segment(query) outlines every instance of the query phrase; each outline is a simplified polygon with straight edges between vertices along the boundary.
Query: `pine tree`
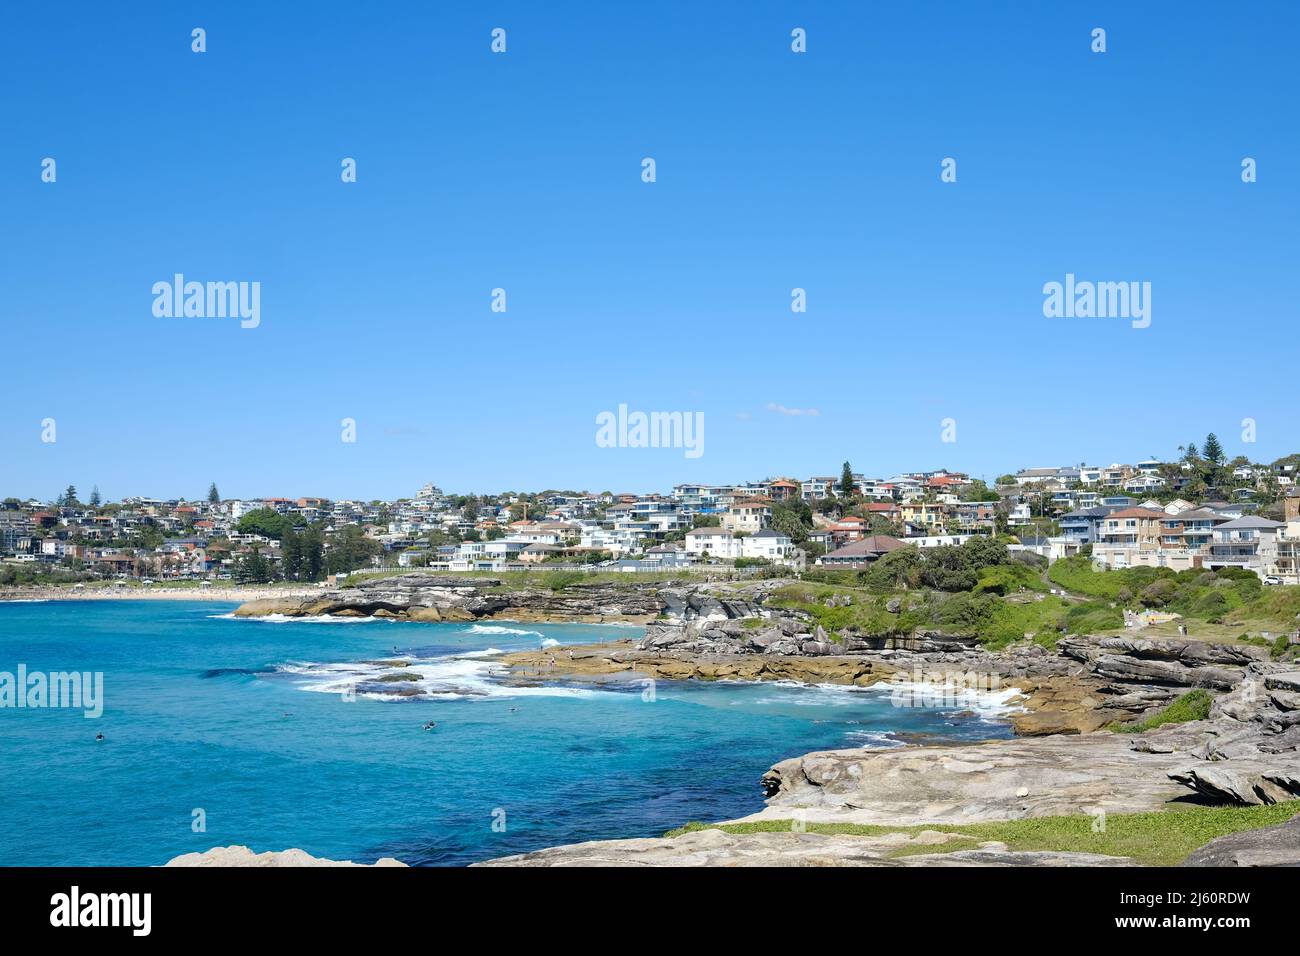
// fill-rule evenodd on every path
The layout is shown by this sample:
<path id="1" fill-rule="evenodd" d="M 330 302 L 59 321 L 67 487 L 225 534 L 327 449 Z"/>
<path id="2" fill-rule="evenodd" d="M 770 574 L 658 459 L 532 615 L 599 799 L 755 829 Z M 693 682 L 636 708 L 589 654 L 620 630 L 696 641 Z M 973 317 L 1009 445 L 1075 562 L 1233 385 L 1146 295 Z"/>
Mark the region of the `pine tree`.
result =
<path id="1" fill-rule="evenodd" d="M 74 507 L 79 504 L 76 487 L 70 484 L 65 491 L 63 496 L 59 503 L 62 507 Z"/>
<path id="2" fill-rule="evenodd" d="M 840 484 L 840 492 L 845 497 L 849 497 L 853 495 L 854 491 L 854 481 L 852 468 L 849 462 L 845 461 L 842 467 L 842 474 Z"/>
<path id="3" fill-rule="evenodd" d="M 221 498 L 216 484 L 212 481 L 208 493 L 208 500 L 210 504 L 216 504 L 220 502 Z"/>
<path id="4" fill-rule="evenodd" d="M 92 488 L 91 497 L 90 495 L 89 504 L 92 508 L 97 509 L 102 505 L 102 500 L 97 485 Z"/>
<path id="5" fill-rule="evenodd" d="M 322 578 L 324 569 L 323 544 L 321 533 L 315 528 L 309 528 L 303 535 L 301 545 L 301 555 L 302 573 L 305 580 L 317 581 Z"/>
<path id="6" fill-rule="evenodd" d="M 242 583 L 252 583 L 259 584 L 268 583 L 272 578 L 272 569 L 269 561 L 255 548 L 241 561 L 237 575 Z"/>
<path id="7" fill-rule="evenodd" d="M 1211 463 L 1216 465 L 1221 463 L 1225 457 L 1223 450 L 1215 433 L 1210 433 L 1206 438 L 1202 451 L 1203 457 Z"/>
<path id="8" fill-rule="evenodd" d="M 296 532 L 289 530 L 283 537 L 281 543 L 282 566 L 284 575 L 287 580 L 298 580 L 302 570 L 302 540 Z"/>

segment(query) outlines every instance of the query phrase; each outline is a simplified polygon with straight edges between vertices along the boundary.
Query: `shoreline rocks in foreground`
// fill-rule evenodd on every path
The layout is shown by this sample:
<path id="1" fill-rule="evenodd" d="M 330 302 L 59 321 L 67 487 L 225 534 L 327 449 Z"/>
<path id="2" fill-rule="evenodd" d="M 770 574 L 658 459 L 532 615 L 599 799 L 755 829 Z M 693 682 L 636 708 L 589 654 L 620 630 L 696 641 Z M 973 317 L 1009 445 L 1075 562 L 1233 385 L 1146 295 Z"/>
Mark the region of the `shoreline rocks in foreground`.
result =
<path id="1" fill-rule="evenodd" d="M 744 821 L 802 820 L 891 826 L 950 825 L 1049 816 L 1165 810 L 1175 801 L 1215 805 L 1258 805 L 1300 799 L 1300 669 L 1271 660 L 1264 649 L 1244 644 L 1132 637 L 1065 636 L 1053 650 L 1028 641 L 990 652 L 969 635 L 928 632 L 879 639 L 849 634 L 832 641 L 805 612 L 764 607 L 764 599 L 779 582 L 727 585 L 582 584 L 558 590 L 500 590 L 494 581 L 413 574 L 294 602 L 254 602 L 238 614 L 384 616 L 410 620 L 468 620 L 495 616 L 526 620 L 638 620 L 648 625 L 642 640 L 506 654 L 507 680 L 569 679 L 632 672 L 668 679 L 790 680 L 867 686 L 886 680 L 918 684 L 975 681 L 975 690 L 1016 688 L 1023 696 L 1024 712 L 1011 717 L 1018 738 L 975 744 L 829 750 L 779 762 L 761 780 L 768 806 Z M 1082 854 L 1023 854 L 990 845 L 932 854 L 861 842 L 864 837 L 800 833 L 729 833 L 713 831 L 668 838 L 581 843 L 493 861 L 489 865 L 805 865 L 820 863 L 859 865 L 1095 865 L 1130 861 Z M 1199 687 L 1216 696 L 1207 718 L 1139 733 L 1113 733 L 1103 728 L 1154 715 L 1182 693 Z"/>
<path id="2" fill-rule="evenodd" d="M 304 597 L 274 598 L 248 602 L 235 611 L 236 617 L 258 617 L 274 615 L 293 617 L 337 616 L 342 617 L 374 617 L 422 622 L 460 622 L 503 617 L 521 621 L 645 623 L 660 614 L 662 605 L 652 589 L 618 584 L 581 583 L 556 591 L 543 588 L 503 590 L 499 579 L 481 578 L 461 578 L 421 573 L 411 573 L 362 583 L 354 588 L 342 588 Z"/>
<path id="3" fill-rule="evenodd" d="M 282 851 L 255 852 L 246 846 L 233 845 L 226 847 L 215 847 L 206 851 L 183 854 L 168 861 L 164 866 L 171 867 L 266 867 L 273 868 L 296 867 L 405 867 L 408 865 L 390 857 L 381 858 L 373 864 L 365 864 L 314 857 L 301 849 L 293 848 Z"/>
<path id="4" fill-rule="evenodd" d="M 717 829 L 704 829 L 675 837 L 601 841 L 563 846 L 486 861 L 472 866 L 485 867 L 690 866 L 766 867 L 777 866 L 878 866 L 913 867 L 936 866 L 1123 866 L 1132 863 L 1128 858 L 1085 853 L 1045 851 L 1013 851 L 996 841 L 983 842 L 976 848 L 925 853 L 917 851 L 928 846 L 939 850 L 945 843 L 970 840 L 959 834 L 927 829 L 913 836 L 900 832 L 871 836 L 838 835 L 803 832 L 764 832 L 736 834 Z"/>

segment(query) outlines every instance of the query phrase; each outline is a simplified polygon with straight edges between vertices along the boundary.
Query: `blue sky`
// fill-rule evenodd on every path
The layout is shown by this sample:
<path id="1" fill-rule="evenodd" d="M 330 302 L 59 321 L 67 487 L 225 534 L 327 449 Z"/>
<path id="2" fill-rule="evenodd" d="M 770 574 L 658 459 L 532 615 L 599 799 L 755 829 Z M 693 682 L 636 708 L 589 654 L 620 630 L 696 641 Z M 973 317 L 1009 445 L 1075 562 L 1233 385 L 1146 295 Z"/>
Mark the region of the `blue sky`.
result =
<path id="1" fill-rule="evenodd" d="M 50 498 L 69 483 L 120 495 L 201 496 L 214 479 L 226 496 L 396 497 L 431 479 L 448 490 L 663 490 L 675 483 L 837 473 L 844 458 L 869 475 L 944 466 L 990 477 L 1018 467 L 1173 456 L 1177 445 L 1215 430 L 1229 452 L 1266 461 L 1300 449 L 1295 403 L 1297 146 L 1294 3 L 1256 3 L 1247 14 L 1216 3 L 657 3 L 649 6 L 551 3 L 315 5 L 307 12 L 251 3 L 6 8 L 0 46 L 10 80 L 0 92 L 0 303 L 6 355 L 0 418 L 0 494 Z M 179 271 L 189 279 L 262 283 L 261 326 L 244 330 L 232 319 L 155 318 L 151 286 Z M 1152 326 L 1137 331 L 1123 318 L 1044 318 L 1042 286 L 1069 273 L 1088 280 L 1151 282 Z M 705 450 L 597 448 L 595 416 L 618 408 L 705 413 Z M 357 159 L 358 183 L 340 183 L 341 158 Z M 790 52 L 791 28 L 807 29 L 808 53 Z M 492 28 L 506 28 L 508 53 L 490 53 Z M 940 183 L 942 158 L 958 160 L 958 182 Z M 790 312 L 791 288 L 807 289 L 808 312 Z M 1259 182 L 1241 183 L 1240 161 L 1257 159 Z M 508 312 L 489 311 L 492 288 L 506 288 Z M 1107 29 L 1107 53 L 1090 52 L 1092 28 Z M 42 158 L 57 159 L 57 183 L 40 182 Z M 194 26 L 207 29 L 207 53 L 190 52 Z M 1245 417 L 1257 420 L 1258 443 L 1240 442 Z M 357 442 L 340 441 L 342 418 L 357 420 Z M 657 183 L 639 178 L 645 156 L 657 160 Z M 56 419 L 57 442 L 41 442 L 42 419 Z M 956 419 L 956 443 L 941 441 L 942 419 Z"/>

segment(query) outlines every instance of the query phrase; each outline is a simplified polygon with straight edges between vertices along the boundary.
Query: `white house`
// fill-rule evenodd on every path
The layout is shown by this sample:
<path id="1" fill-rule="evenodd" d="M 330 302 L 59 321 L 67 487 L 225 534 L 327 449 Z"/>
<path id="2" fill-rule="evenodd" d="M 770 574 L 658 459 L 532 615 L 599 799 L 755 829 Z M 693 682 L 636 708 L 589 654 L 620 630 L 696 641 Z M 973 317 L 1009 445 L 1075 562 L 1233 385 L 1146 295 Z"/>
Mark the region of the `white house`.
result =
<path id="1" fill-rule="evenodd" d="M 741 556 L 747 558 L 764 558 L 776 563 L 787 563 L 793 558 L 795 549 L 791 538 L 784 533 L 771 529 L 764 529 L 740 540 Z"/>
<path id="2" fill-rule="evenodd" d="M 685 549 L 688 554 L 699 557 L 707 556 L 726 559 L 733 559 L 742 555 L 741 544 L 742 539 L 736 539 L 731 531 L 718 527 L 703 527 L 687 532 L 685 539 Z"/>

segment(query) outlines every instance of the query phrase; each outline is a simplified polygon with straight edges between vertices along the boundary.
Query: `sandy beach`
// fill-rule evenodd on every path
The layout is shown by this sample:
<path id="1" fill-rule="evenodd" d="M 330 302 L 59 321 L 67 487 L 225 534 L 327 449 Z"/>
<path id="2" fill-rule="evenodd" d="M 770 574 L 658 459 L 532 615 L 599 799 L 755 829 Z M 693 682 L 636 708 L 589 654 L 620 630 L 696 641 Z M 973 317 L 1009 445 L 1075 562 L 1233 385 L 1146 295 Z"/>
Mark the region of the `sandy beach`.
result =
<path id="1" fill-rule="evenodd" d="M 272 598 L 304 597 L 320 594 L 323 589 L 312 585 L 299 585 L 282 587 L 252 586 L 172 587 L 156 585 L 147 587 L 18 587 L 0 588 L 0 602 L 29 601 L 166 600 L 241 602 Z"/>

